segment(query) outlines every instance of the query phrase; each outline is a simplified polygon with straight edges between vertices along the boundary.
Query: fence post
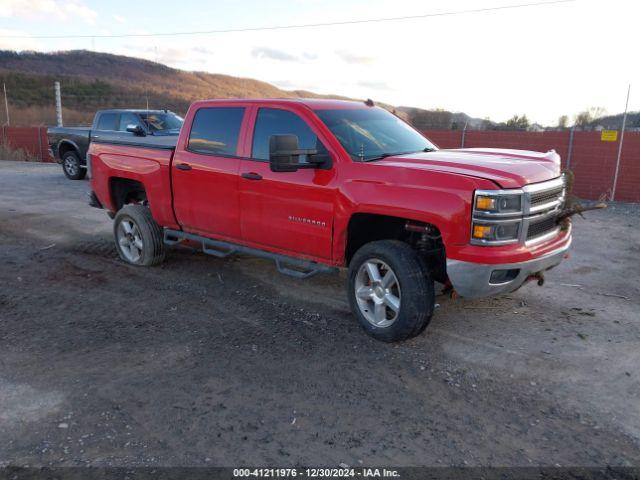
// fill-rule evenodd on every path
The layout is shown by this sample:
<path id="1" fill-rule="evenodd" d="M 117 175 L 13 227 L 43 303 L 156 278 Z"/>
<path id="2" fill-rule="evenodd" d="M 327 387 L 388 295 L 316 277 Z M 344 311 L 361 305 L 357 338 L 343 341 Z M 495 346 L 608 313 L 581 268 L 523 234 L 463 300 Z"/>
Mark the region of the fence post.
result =
<path id="1" fill-rule="evenodd" d="M 60 81 L 56 81 L 54 84 L 55 95 L 56 107 L 56 112 L 57 126 L 62 128 L 63 124 L 62 113 L 61 94 Z"/>
<path id="2" fill-rule="evenodd" d="M 569 133 L 569 141 L 567 157 L 566 169 L 569 170 L 571 165 L 571 161 L 573 145 L 575 128 L 575 124 L 571 129 Z"/>
<path id="3" fill-rule="evenodd" d="M 465 124 L 462 131 L 461 140 L 461 147 L 459 148 L 464 148 L 465 142 L 466 131 L 468 122 L 465 122 Z"/>
<path id="4" fill-rule="evenodd" d="M 38 155 L 40 162 L 44 162 L 42 146 L 42 127 L 38 127 L 37 133 L 38 137 L 38 144 L 39 148 Z"/>
<path id="5" fill-rule="evenodd" d="M 6 83 L 3 83 L 4 96 L 4 100 L 5 106 L 6 116 L 7 126 L 11 125 L 10 124 L 9 110 L 7 92 L 6 87 Z"/>
<path id="6" fill-rule="evenodd" d="M 615 201 L 615 196 L 617 185 L 618 176 L 623 144 L 625 128 L 626 126 L 627 113 L 630 93 L 630 89 L 631 85 L 629 84 L 626 101 L 622 124 L 621 133 L 618 150 L 615 170 L 612 190 L 611 201 Z"/>

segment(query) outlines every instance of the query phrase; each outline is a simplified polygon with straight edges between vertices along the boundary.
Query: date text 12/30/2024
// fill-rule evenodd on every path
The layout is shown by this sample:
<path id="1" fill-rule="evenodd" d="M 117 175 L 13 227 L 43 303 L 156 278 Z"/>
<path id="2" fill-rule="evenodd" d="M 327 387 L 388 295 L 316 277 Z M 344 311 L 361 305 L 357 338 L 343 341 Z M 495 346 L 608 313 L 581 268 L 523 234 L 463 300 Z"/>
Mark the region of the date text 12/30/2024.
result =
<path id="1" fill-rule="evenodd" d="M 234 478 L 294 478 L 298 477 L 305 478 L 389 478 L 399 478 L 400 476 L 397 470 L 381 468 L 252 468 L 240 468 L 232 470 Z"/>

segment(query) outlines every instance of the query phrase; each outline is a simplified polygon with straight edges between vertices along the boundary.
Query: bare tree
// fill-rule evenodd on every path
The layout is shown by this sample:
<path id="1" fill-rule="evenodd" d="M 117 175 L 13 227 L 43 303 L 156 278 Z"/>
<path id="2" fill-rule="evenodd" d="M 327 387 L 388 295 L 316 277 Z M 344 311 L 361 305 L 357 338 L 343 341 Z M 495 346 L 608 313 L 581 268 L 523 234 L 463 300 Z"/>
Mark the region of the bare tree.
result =
<path id="1" fill-rule="evenodd" d="M 568 120 L 569 120 L 567 115 L 561 115 L 558 119 L 558 128 L 561 129 L 566 129 L 568 126 Z"/>
<path id="2" fill-rule="evenodd" d="M 604 115 L 607 111 L 602 107 L 589 107 L 589 108 L 579 113 L 575 117 L 574 124 L 578 127 L 583 128 L 588 126 Z"/>
<path id="3" fill-rule="evenodd" d="M 494 124 L 489 117 L 486 117 L 482 120 L 480 129 L 483 130 L 489 130 L 493 129 L 494 125 Z"/>
<path id="4" fill-rule="evenodd" d="M 530 126 L 529 121 L 526 115 L 519 116 L 516 114 L 510 119 L 506 123 L 506 129 L 511 130 L 525 130 Z"/>

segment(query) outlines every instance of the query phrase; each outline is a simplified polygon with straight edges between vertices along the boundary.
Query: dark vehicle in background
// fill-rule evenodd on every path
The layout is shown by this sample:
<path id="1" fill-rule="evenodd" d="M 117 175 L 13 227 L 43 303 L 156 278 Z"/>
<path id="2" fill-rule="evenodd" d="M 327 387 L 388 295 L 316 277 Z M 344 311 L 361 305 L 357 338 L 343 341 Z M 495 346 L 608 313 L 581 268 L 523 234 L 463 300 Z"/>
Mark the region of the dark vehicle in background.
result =
<path id="1" fill-rule="evenodd" d="M 48 129 L 48 142 L 51 155 L 62 165 L 64 173 L 69 179 L 76 180 L 83 179 L 87 173 L 86 154 L 91 142 L 107 141 L 111 143 L 131 144 L 141 146 L 148 145 L 174 147 L 183 122 L 182 118 L 169 110 L 120 110 L 101 110 L 96 113 L 91 127 L 53 127 Z"/>

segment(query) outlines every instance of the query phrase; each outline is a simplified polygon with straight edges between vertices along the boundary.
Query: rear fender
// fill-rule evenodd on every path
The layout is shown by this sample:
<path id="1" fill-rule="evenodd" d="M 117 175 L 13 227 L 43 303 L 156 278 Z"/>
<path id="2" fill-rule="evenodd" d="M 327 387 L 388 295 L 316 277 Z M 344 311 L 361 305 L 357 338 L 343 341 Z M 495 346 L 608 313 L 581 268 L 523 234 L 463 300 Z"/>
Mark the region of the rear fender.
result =
<path id="1" fill-rule="evenodd" d="M 112 178 L 122 178 L 137 181 L 143 185 L 152 215 L 160 226 L 172 228 L 179 228 L 172 209 L 172 194 L 170 178 L 170 166 L 173 150 L 136 147 L 130 147 L 121 145 L 103 144 L 92 143 L 89 151 L 92 169 L 92 188 L 105 208 L 113 213 L 118 209 L 111 195 L 110 186 Z"/>
<path id="2" fill-rule="evenodd" d="M 69 151 L 74 151 L 78 156 L 80 160 L 81 165 L 86 165 L 86 159 L 81 155 L 79 146 L 73 141 L 68 139 L 62 139 L 57 144 L 55 153 L 56 153 L 58 160 L 62 160 L 62 156 Z"/>

